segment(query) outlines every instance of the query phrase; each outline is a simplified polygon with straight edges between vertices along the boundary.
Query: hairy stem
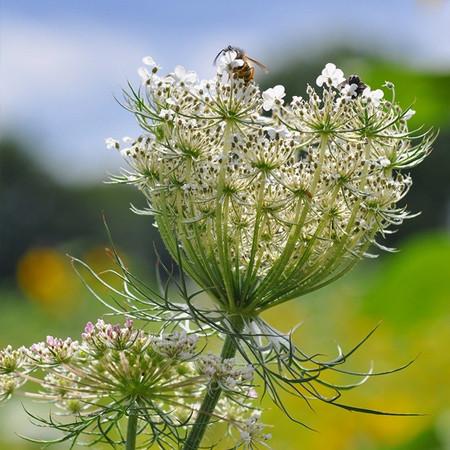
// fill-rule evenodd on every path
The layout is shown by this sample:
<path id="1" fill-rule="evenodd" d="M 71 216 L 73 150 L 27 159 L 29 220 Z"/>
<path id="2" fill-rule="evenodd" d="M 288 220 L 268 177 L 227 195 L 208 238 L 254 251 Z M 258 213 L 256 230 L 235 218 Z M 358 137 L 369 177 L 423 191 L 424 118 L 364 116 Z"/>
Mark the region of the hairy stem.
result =
<path id="1" fill-rule="evenodd" d="M 193 426 L 183 447 L 183 450 L 198 450 L 207 427 L 211 419 L 223 389 L 216 383 L 212 383 L 203 401 L 197 418 Z M 234 340 L 234 338 L 228 335 L 225 340 L 221 355 L 222 359 L 233 358 L 237 349 Z"/>
<path id="2" fill-rule="evenodd" d="M 138 420 L 137 415 L 133 409 L 128 416 L 127 434 L 125 450 L 135 450 L 136 446 L 137 424 Z"/>

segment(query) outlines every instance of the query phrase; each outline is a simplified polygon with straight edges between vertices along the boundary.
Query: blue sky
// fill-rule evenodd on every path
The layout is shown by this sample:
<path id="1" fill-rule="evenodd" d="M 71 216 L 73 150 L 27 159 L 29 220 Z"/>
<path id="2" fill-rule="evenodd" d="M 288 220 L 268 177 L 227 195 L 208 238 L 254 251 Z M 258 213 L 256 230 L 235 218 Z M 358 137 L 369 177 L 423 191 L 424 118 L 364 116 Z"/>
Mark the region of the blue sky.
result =
<path id="1" fill-rule="evenodd" d="M 364 2 L 346 1 L 218 1 L 175 1 L 51 0 L 2 0 L 0 4 L 0 133 L 16 132 L 35 143 L 36 158 L 62 179 L 75 182 L 105 178 L 106 171 L 116 170 L 120 162 L 118 156 L 102 147 L 104 137 L 137 134 L 137 128 L 132 118 L 115 103 L 112 95 L 118 95 L 128 79 L 137 81 L 136 70 L 143 55 L 151 54 L 168 72 L 181 63 L 205 77 L 212 75 L 211 59 L 220 48 L 230 43 L 243 47 L 273 68 L 294 52 L 300 56 L 338 41 L 356 42 L 379 49 L 391 57 L 404 60 L 415 66 L 448 71 L 450 67 L 450 0 L 369 0 Z"/>

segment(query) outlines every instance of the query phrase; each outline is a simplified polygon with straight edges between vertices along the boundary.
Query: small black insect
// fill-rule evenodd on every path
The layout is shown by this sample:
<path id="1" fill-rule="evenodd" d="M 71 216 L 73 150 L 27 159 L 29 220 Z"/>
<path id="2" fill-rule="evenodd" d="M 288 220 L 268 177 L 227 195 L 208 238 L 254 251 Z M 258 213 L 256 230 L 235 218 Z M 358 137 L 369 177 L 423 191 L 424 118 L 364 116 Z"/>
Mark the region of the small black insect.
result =
<path id="1" fill-rule="evenodd" d="M 357 96 L 361 95 L 364 90 L 367 86 L 367 85 L 363 83 L 358 75 L 350 75 L 346 81 L 346 83 L 350 85 L 354 84 L 357 85 L 356 91 L 356 96 Z"/>

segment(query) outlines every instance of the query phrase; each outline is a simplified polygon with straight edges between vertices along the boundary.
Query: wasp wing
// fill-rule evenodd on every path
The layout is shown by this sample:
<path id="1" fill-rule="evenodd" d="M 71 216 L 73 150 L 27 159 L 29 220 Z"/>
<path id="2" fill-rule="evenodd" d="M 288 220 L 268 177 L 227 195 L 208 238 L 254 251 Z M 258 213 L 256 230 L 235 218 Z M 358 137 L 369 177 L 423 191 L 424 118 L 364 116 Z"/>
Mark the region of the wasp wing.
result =
<path id="1" fill-rule="evenodd" d="M 248 56 L 246 56 L 246 59 L 258 66 L 261 69 L 266 73 L 268 73 L 269 72 L 267 66 L 266 66 L 260 62 Z"/>

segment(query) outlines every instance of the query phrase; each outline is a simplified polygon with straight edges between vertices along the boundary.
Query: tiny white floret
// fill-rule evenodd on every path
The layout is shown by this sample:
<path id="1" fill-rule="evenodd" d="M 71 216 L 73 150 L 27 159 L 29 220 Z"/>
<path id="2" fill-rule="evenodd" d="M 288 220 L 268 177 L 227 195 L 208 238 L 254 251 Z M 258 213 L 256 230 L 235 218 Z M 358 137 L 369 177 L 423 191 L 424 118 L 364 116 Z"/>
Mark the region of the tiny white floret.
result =
<path id="1" fill-rule="evenodd" d="M 384 93 L 382 90 L 378 89 L 372 91 L 370 87 L 366 87 L 362 93 L 362 97 L 366 99 L 367 101 L 372 103 L 375 107 L 379 106 L 384 95 Z"/>
<path id="2" fill-rule="evenodd" d="M 263 109 L 266 111 L 272 110 L 276 103 L 283 104 L 283 99 L 286 95 L 284 86 L 280 85 L 277 85 L 272 88 L 268 89 L 262 93 L 263 103 Z"/>
<path id="3" fill-rule="evenodd" d="M 332 63 L 328 63 L 317 78 L 316 83 L 320 88 L 325 84 L 329 86 L 337 87 L 344 82 L 345 82 L 345 78 L 342 70 L 336 67 L 336 65 Z"/>

